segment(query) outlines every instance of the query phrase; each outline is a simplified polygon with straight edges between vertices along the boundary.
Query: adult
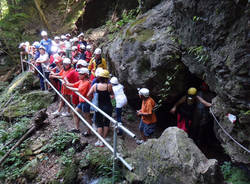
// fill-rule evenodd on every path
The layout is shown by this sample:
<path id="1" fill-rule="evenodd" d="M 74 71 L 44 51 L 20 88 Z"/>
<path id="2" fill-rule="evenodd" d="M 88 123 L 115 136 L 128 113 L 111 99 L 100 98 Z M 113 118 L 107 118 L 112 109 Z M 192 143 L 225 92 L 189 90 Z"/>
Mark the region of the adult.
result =
<path id="1" fill-rule="evenodd" d="M 109 84 L 109 81 L 110 75 L 108 70 L 102 70 L 102 71 L 99 76 L 99 83 L 93 85 L 90 90 L 87 96 L 89 97 L 93 95 L 93 94 L 95 91 L 98 95 L 98 107 L 106 113 L 111 116 L 112 114 L 112 107 L 110 95 L 113 95 L 113 92 L 111 84 Z M 110 121 L 99 112 L 96 112 L 96 121 L 95 121 L 97 128 L 98 133 L 105 139 L 107 136 L 109 128 L 109 125 Z M 99 147 L 103 147 L 104 146 L 102 142 L 99 139 L 95 144 L 95 146 Z"/>
<path id="2" fill-rule="evenodd" d="M 94 78 L 95 70 L 98 68 L 108 69 L 107 68 L 106 60 L 101 56 L 102 52 L 103 51 L 99 48 L 97 48 L 94 53 L 95 57 L 91 59 L 89 65 L 88 69 L 91 71 L 91 75 L 90 79 L 93 80 Z"/>
<path id="3" fill-rule="evenodd" d="M 91 62 L 90 61 L 92 57 L 92 55 L 91 48 L 92 48 L 91 45 L 87 45 L 86 48 L 85 55 L 85 59 L 87 62 Z"/>
<path id="4" fill-rule="evenodd" d="M 66 82 L 65 85 L 68 86 L 76 88 L 75 91 L 77 91 L 83 96 L 87 99 L 87 95 L 91 87 L 91 85 L 89 79 L 89 72 L 87 68 L 81 68 L 78 70 L 79 76 L 79 81 L 75 83 L 70 83 Z M 81 111 L 83 112 L 83 116 L 87 121 L 90 125 L 92 125 L 92 121 L 90 115 L 90 106 L 85 100 L 80 97 L 79 98 L 79 103 L 75 109 L 76 111 L 80 113 Z M 71 131 L 71 132 L 80 133 L 79 124 L 79 118 L 74 112 L 74 120 L 76 128 L 72 130 Z M 89 128 L 88 127 L 88 131 L 83 133 L 84 136 L 90 135 L 91 132 Z"/>
<path id="5" fill-rule="evenodd" d="M 193 87 L 192 87 L 188 89 L 187 93 L 188 94 L 184 96 L 178 101 L 177 102 L 170 111 L 170 112 L 174 114 L 177 110 L 177 127 L 185 131 L 186 132 L 192 137 L 192 135 L 190 135 L 190 129 L 191 123 L 192 125 L 194 111 L 196 106 L 197 102 L 198 101 L 203 104 L 207 107 L 210 107 L 211 105 L 212 104 L 206 101 L 202 98 L 198 96 L 197 95 L 197 89 Z M 178 107 L 178 111 L 177 109 Z"/>
<path id="6" fill-rule="evenodd" d="M 80 60 L 77 62 L 76 69 L 74 69 L 66 75 L 64 79 L 66 83 L 75 83 L 79 81 L 79 75 L 78 70 L 85 67 L 86 69 L 88 65 L 86 61 L 82 60 Z M 76 105 L 74 106 L 78 105 L 79 101 L 78 102 L 79 98 L 78 95 L 73 92 L 72 93 L 72 101 L 73 105 Z"/>
<path id="7" fill-rule="evenodd" d="M 124 92 L 124 86 L 120 84 L 117 78 L 118 77 L 112 77 L 110 81 L 111 85 L 112 83 L 112 88 L 114 93 L 114 97 L 116 102 L 116 117 L 118 122 L 122 123 L 122 118 L 121 120 L 122 115 L 122 111 L 123 105 L 124 107 L 127 103 L 127 98 Z M 122 131 L 120 128 L 118 131 L 118 135 L 122 135 Z"/>
<path id="8" fill-rule="evenodd" d="M 71 58 L 72 57 L 71 54 L 71 50 L 72 44 L 70 40 L 71 36 L 70 34 L 66 34 L 66 40 L 64 41 L 66 56 L 66 58 Z"/>
<path id="9" fill-rule="evenodd" d="M 140 116 L 141 116 L 141 118 L 139 126 L 140 134 L 142 139 L 136 141 L 137 144 L 141 144 L 143 143 L 154 133 L 156 126 L 157 119 L 155 114 L 154 110 L 153 110 L 155 106 L 155 102 L 149 95 L 149 91 L 147 88 L 143 88 L 139 90 L 139 96 L 142 101 L 141 109 L 137 111 L 137 115 Z"/>
<path id="10" fill-rule="evenodd" d="M 39 48 L 39 52 L 40 54 L 38 58 L 36 60 L 36 64 L 39 71 L 43 74 L 44 74 L 47 79 L 49 79 L 49 72 L 48 68 L 49 64 L 49 56 L 44 46 L 40 46 Z M 39 74 L 40 84 L 41 90 L 45 90 L 45 86 L 44 79 L 42 76 L 42 75 Z"/>
<path id="11" fill-rule="evenodd" d="M 42 38 L 44 38 L 40 41 L 40 45 L 44 46 L 45 49 L 48 54 L 51 55 L 51 49 L 52 43 L 51 39 L 48 38 L 48 35 L 46 31 L 42 31 L 41 34 Z"/>
<path id="12" fill-rule="evenodd" d="M 64 79 L 68 73 L 69 73 L 73 70 L 71 66 L 71 60 L 69 58 L 65 58 L 63 61 L 63 68 L 60 72 L 50 76 L 52 77 L 50 78 Z M 68 111 L 64 113 L 61 114 L 61 111 L 63 107 L 65 104 L 63 100 L 61 98 L 58 109 L 54 112 L 53 111 L 52 115 L 57 115 L 68 116 L 72 115 L 70 113 L 70 109 L 68 106 Z M 71 102 L 71 98 L 72 91 L 64 86 L 62 86 L 61 91 L 61 92 L 65 99 L 69 102 Z"/>

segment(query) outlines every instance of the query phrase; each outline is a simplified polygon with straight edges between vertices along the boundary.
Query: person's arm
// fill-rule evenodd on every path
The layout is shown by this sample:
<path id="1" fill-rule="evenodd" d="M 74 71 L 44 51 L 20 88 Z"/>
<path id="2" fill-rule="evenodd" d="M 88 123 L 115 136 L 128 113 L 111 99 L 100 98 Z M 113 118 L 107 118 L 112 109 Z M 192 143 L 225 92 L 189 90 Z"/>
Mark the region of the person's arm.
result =
<path id="1" fill-rule="evenodd" d="M 103 57 L 102 59 L 103 69 L 107 69 L 107 64 L 105 59 Z"/>
<path id="2" fill-rule="evenodd" d="M 152 115 L 153 111 L 153 104 L 152 103 L 148 103 L 146 109 L 147 112 L 143 112 L 143 114 L 141 110 L 136 113 L 140 116 L 148 116 Z"/>
<path id="3" fill-rule="evenodd" d="M 115 95 L 114 94 L 112 87 L 112 85 L 110 84 L 108 84 L 108 91 L 109 91 L 111 96 Z"/>
<path id="4" fill-rule="evenodd" d="M 201 97 L 200 96 L 196 96 L 199 101 L 207 107 L 211 107 L 212 105 L 212 104 L 208 102 Z"/>
<path id="5" fill-rule="evenodd" d="M 87 95 L 87 98 L 90 98 L 95 91 L 96 87 L 96 84 L 94 84 L 90 89 Z"/>
<path id="6" fill-rule="evenodd" d="M 186 98 L 186 96 L 184 96 L 178 101 L 177 102 L 170 111 L 170 112 L 174 114 L 176 112 L 176 108 L 181 104 L 185 102 Z"/>

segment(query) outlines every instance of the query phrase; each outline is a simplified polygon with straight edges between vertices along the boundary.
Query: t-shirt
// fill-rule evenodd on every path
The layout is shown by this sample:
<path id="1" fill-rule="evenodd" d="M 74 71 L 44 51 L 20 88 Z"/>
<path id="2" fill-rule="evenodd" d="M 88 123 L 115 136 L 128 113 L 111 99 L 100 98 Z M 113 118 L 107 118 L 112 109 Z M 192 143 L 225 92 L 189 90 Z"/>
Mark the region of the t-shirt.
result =
<path id="1" fill-rule="evenodd" d="M 63 80 L 66 76 L 66 75 L 70 73 L 73 69 L 71 67 L 70 69 L 66 71 L 63 69 L 58 73 L 61 77 L 62 75 Z M 63 85 L 61 89 L 62 94 L 67 95 L 71 95 L 72 93 L 72 91 Z"/>
<path id="2" fill-rule="evenodd" d="M 125 105 L 127 104 L 127 98 L 125 94 L 124 93 L 123 89 L 124 89 L 123 85 L 119 84 L 117 85 L 116 85 L 112 87 L 114 94 L 116 102 L 116 108 L 121 108 Z"/>
<path id="3" fill-rule="evenodd" d="M 92 57 L 92 53 L 89 51 L 85 51 L 85 53 L 86 59 L 85 59 L 88 63 L 90 61 Z"/>
<path id="4" fill-rule="evenodd" d="M 45 49 L 48 54 L 51 54 L 51 49 L 52 43 L 51 39 L 46 39 L 48 40 L 42 39 L 40 43 L 41 45 L 45 47 Z"/>
<path id="5" fill-rule="evenodd" d="M 80 94 L 86 98 L 87 98 L 87 95 L 91 87 L 90 81 L 86 80 L 88 81 L 79 80 L 81 81 L 79 81 L 75 83 L 74 82 L 74 87 L 77 88 L 78 88 Z M 79 102 L 85 102 L 85 100 L 80 97 L 79 98 Z"/>
<path id="6" fill-rule="evenodd" d="M 71 46 L 72 46 L 71 42 L 67 40 L 64 41 L 66 51 L 67 50 L 71 50 Z"/>
<path id="7" fill-rule="evenodd" d="M 41 63 L 43 71 L 45 72 L 49 72 L 48 69 L 47 69 L 50 63 L 49 62 L 49 56 L 46 52 L 45 54 L 42 55 L 41 53 L 38 59 L 36 60 L 44 62 L 42 63 Z"/>
<path id="8" fill-rule="evenodd" d="M 142 119 L 145 124 L 149 124 L 156 123 L 157 119 L 156 118 L 155 112 L 153 112 L 153 108 L 155 107 L 155 101 L 150 97 L 148 97 L 148 98 L 142 101 L 141 111 L 142 113 L 151 114 L 147 116 L 142 116 Z"/>
<path id="9" fill-rule="evenodd" d="M 77 83 L 75 82 L 79 81 L 79 74 L 75 69 L 73 70 L 66 75 L 67 79 L 68 79 L 69 83 Z"/>

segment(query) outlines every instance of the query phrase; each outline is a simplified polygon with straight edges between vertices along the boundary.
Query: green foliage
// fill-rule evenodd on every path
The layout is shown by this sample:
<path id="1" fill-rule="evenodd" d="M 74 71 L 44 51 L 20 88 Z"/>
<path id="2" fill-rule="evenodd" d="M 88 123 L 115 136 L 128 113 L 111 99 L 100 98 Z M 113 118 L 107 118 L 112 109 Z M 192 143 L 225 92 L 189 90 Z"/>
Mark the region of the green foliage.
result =
<path id="1" fill-rule="evenodd" d="M 43 150 L 49 152 L 54 152 L 59 155 L 61 155 L 63 151 L 67 149 L 71 144 L 75 144 L 76 142 L 80 140 L 80 137 L 77 135 L 73 133 L 66 132 L 62 130 L 58 130 L 60 131 L 54 133 L 51 140 L 48 144 L 43 147 Z M 69 155 L 71 152 L 72 151 L 69 151 Z"/>
<path id="2" fill-rule="evenodd" d="M 113 162 L 112 157 L 111 157 L 109 152 L 102 150 L 94 149 L 86 155 L 86 159 L 89 161 L 91 169 L 95 171 L 96 176 L 100 177 L 101 175 L 106 181 L 107 179 L 112 177 L 112 164 Z M 121 169 L 120 171 L 119 167 L 116 167 L 115 177 L 115 181 L 117 182 L 121 180 L 122 176 Z"/>
<path id="3" fill-rule="evenodd" d="M 250 179 L 244 171 L 236 167 L 232 166 L 231 162 L 224 162 L 224 163 L 221 167 L 221 171 L 225 180 L 226 180 L 226 182 L 234 184 L 248 184 L 250 181 Z"/>
<path id="4" fill-rule="evenodd" d="M 198 16 L 193 16 L 193 21 L 196 22 L 202 19 Z"/>
<path id="5" fill-rule="evenodd" d="M 63 152 L 62 151 L 62 155 L 59 160 L 56 160 L 63 165 L 68 165 L 72 163 L 75 152 L 74 148 L 69 148 L 69 149 Z"/>
<path id="6" fill-rule="evenodd" d="M 209 60 L 209 56 L 206 51 L 204 47 L 202 46 L 193 46 L 188 49 L 188 54 L 195 56 L 195 60 L 199 62 L 200 63 L 204 63 L 208 61 Z"/>
<path id="7" fill-rule="evenodd" d="M 136 18 L 137 14 L 138 14 L 136 9 L 128 11 L 123 11 L 121 18 L 121 19 L 115 22 L 111 21 L 113 20 L 108 20 L 106 23 L 106 28 L 107 26 L 110 33 L 118 32 L 121 28 L 122 27 L 126 24 L 131 22 Z"/>

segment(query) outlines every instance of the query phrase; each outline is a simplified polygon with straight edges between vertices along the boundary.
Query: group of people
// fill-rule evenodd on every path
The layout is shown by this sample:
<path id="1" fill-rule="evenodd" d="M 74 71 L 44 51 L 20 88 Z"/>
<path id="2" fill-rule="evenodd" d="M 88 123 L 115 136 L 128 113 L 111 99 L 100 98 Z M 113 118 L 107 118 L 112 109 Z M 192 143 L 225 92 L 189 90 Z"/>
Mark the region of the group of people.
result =
<path id="1" fill-rule="evenodd" d="M 127 98 L 124 92 L 124 87 L 119 82 L 117 77 L 111 77 L 107 67 L 106 61 L 102 56 L 102 49 L 93 47 L 92 43 L 85 40 L 84 33 L 72 38 L 70 34 L 55 36 L 53 40 L 49 39 L 46 31 L 41 32 L 42 39 L 40 42 L 36 41 L 31 45 L 27 42 L 20 44 L 21 54 L 26 57 L 27 62 L 31 62 L 53 85 L 62 94 L 64 98 L 74 106 L 76 111 L 83 114 L 83 116 L 90 125 L 94 123 L 97 128 L 98 133 L 106 140 L 109 129 L 109 120 L 93 108 L 83 99 L 76 94 L 77 91 L 83 96 L 112 117 L 113 107 L 110 99 L 114 98 L 116 103 L 115 109 L 117 121 L 122 123 L 122 109 L 127 103 Z M 141 136 L 141 140 L 137 140 L 137 144 L 142 144 L 154 133 L 157 120 L 154 110 L 156 103 L 150 96 L 150 91 L 146 87 L 138 90 L 138 94 L 142 101 L 141 109 L 137 111 L 137 115 L 141 117 L 139 128 Z M 178 111 L 177 120 L 177 126 L 188 133 L 191 123 L 191 115 L 195 101 L 199 101 L 202 105 L 208 107 L 212 105 L 206 101 L 201 97 L 196 95 L 197 91 L 195 88 L 190 88 L 187 95 L 182 98 L 173 107 L 170 112 L 175 113 L 178 106 L 182 106 L 183 112 Z M 73 115 L 75 126 L 71 131 L 76 133 L 80 133 L 78 116 L 74 113 L 71 113 L 69 106 L 66 112 L 62 112 L 65 102 L 61 99 L 57 109 L 52 115 L 57 116 L 69 116 Z M 39 76 L 41 90 L 52 89 L 45 81 L 42 75 L 36 72 L 34 68 L 28 68 Z M 102 147 L 105 145 L 98 139 L 94 146 Z M 87 131 L 83 132 L 83 136 L 88 136 L 92 133 L 89 128 Z M 118 135 L 122 135 L 122 130 L 119 128 Z M 90 111 L 95 112 L 92 119 Z"/>

